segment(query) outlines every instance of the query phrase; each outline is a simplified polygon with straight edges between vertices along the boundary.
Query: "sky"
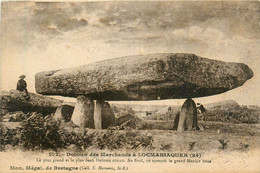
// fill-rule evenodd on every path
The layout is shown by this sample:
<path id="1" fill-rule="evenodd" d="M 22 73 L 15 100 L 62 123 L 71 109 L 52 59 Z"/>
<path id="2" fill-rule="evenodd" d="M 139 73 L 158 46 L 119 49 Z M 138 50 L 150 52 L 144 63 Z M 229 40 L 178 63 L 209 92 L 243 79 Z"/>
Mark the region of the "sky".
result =
<path id="1" fill-rule="evenodd" d="M 133 2 L 119 1 L 115 2 L 110 1 L 106 2 L 76 2 L 72 3 L 64 2 L 1 2 L 1 32 L 0 89 L 7 91 L 15 88 L 20 75 L 25 73 L 29 92 L 35 92 L 35 81 L 34 77 L 37 72 L 74 67 L 91 63 L 102 60 L 124 56 L 157 53 L 193 53 L 202 57 L 231 62 L 239 62 L 247 64 L 254 71 L 254 77 L 248 81 L 241 87 L 215 96 L 196 98 L 195 102 L 207 103 L 232 99 L 243 105 L 260 105 L 260 22 L 260 2 L 230 2 L 213 2 L 167 1 Z M 132 102 L 130 103 L 155 104 L 182 104 L 184 99 L 141 102 Z"/>

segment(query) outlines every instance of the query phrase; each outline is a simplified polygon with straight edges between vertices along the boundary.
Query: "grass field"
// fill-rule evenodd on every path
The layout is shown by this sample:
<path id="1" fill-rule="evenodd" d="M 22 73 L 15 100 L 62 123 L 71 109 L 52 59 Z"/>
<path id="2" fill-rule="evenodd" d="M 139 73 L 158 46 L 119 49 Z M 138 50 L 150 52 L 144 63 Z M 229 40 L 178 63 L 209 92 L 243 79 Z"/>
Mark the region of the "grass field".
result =
<path id="1" fill-rule="evenodd" d="M 153 162 L 144 164 L 142 163 L 129 163 L 123 162 L 118 165 L 128 166 L 129 172 L 158 172 L 157 170 L 164 172 L 240 172 L 259 172 L 260 150 L 259 151 L 260 141 L 260 124 L 237 124 L 218 122 L 199 122 L 200 126 L 204 126 L 204 130 L 179 132 L 175 130 L 171 130 L 173 122 L 169 121 L 168 122 L 155 120 L 148 121 L 148 129 L 142 130 L 131 129 L 129 134 L 129 129 L 123 130 L 117 130 L 110 136 L 108 130 L 85 129 L 88 134 L 95 134 L 94 142 L 88 147 L 80 151 L 80 152 L 107 153 L 137 153 L 141 154 L 146 153 L 195 153 L 202 156 L 193 160 L 200 160 L 200 163 L 187 163 L 188 158 L 185 159 L 185 163 L 161 163 L 169 158 L 152 157 Z M 27 165 L 29 162 L 40 166 L 42 163 L 35 162 L 36 158 L 46 158 L 51 150 L 45 150 L 40 152 L 36 150 L 22 150 L 18 147 L 9 147 L 4 152 L 0 152 L 1 157 L 12 159 L 12 165 Z M 149 141 L 148 147 L 139 147 L 132 149 L 125 147 L 117 147 L 117 141 L 126 146 L 131 146 L 136 145 L 139 141 L 143 145 L 147 140 L 146 136 L 151 136 L 153 140 Z M 61 125 L 66 131 L 75 132 L 74 136 L 81 133 L 79 128 L 71 126 L 71 123 L 66 123 Z M 21 126 L 20 123 L 6 122 L 0 122 L 11 130 Z M 64 148 L 57 151 L 61 153 L 78 152 L 74 147 Z M 11 163 L 7 162 L 6 164 L 2 164 L 2 169 L 9 173 L 9 166 Z M 104 149 L 98 148 L 108 142 L 111 145 L 116 145 L 115 148 L 104 147 Z M 172 160 L 180 162 L 185 158 L 177 157 Z M 149 159 L 146 157 L 138 157 L 139 161 Z M 103 163 L 102 166 L 111 166 L 111 163 Z M 101 163 L 95 162 L 90 164 L 99 166 Z M 21 163 L 22 158 L 27 158 L 26 162 Z M 56 163 L 49 163 L 48 166 L 54 166 Z M 76 165 L 87 165 L 84 162 Z M 70 166 L 75 166 L 72 162 Z M 100 139 L 104 137 L 106 139 Z M 77 142 L 78 140 L 73 139 Z"/>
<path id="2" fill-rule="evenodd" d="M 142 130 L 130 130 L 134 133 L 139 133 L 143 135 L 147 135 L 152 136 L 153 140 L 152 145 L 155 150 L 175 150 L 180 151 L 185 150 L 202 151 L 210 151 L 212 150 L 217 151 L 221 150 L 230 151 L 241 151 L 258 150 L 260 142 L 260 124 L 237 124 L 218 122 L 204 122 L 200 121 L 199 124 L 205 129 L 197 131 L 187 131 L 180 133 L 175 130 L 171 130 L 173 126 L 173 122 L 168 120 L 168 122 L 155 120 L 148 121 L 148 129 Z M 0 122 L 4 125 L 9 128 L 13 129 L 20 126 L 20 123 L 16 122 Z M 68 122 L 67 124 L 63 124 L 63 127 L 69 131 L 73 131 L 78 132 L 80 128 L 71 127 Z M 88 133 L 92 133 L 96 131 L 100 133 L 104 133 L 108 130 L 100 130 L 88 129 Z M 125 131 L 123 130 L 119 130 L 118 133 Z"/>

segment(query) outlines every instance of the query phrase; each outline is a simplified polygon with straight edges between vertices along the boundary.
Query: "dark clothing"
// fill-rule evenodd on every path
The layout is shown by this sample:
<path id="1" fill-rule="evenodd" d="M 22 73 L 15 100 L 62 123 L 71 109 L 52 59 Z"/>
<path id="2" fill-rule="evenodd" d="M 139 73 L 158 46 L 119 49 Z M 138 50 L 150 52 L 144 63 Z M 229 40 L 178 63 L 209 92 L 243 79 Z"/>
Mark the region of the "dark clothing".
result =
<path id="1" fill-rule="evenodd" d="M 202 113 L 206 112 L 206 110 L 203 105 L 200 105 L 199 109 L 201 110 L 201 114 Z"/>
<path id="2" fill-rule="evenodd" d="M 28 99 L 29 101 L 30 97 L 29 94 L 27 90 L 27 85 L 25 80 L 21 79 L 20 79 L 17 84 L 17 88 L 16 89 L 20 91 L 25 91 L 26 95 L 26 99 Z"/>
<path id="3" fill-rule="evenodd" d="M 27 87 L 26 81 L 25 81 L 22 79 L 20 79 L 17 84 L 17 88 L 16 89 L 20 91 L 23 91 L 28 90 L 26 89 Z"/>

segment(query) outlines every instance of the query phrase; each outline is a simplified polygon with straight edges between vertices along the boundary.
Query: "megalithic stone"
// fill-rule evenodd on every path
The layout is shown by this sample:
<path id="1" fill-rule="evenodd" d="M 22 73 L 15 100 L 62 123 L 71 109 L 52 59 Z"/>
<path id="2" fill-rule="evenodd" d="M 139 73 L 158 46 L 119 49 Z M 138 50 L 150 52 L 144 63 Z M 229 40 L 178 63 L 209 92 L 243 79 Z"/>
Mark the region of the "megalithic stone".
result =
<path id="1" fill-rule="evenodd" d="M 177 130 L 179 122 L 180 114 L 180 112 L 176 112 L 178 113 L 176 114 L 174 119 L 173 130 Z"/>
<path id="2" fill-rule="evenodd" d="M 109 127 L 110 126 L 115 124 L 115 115 L 108 102 L 105 102 L 102 109 L 102 129 L 105 129 Z"/>
<path id="3" fill-rule="evenodd" d="M 81 127 L 94 128 L 94 101 L 86 96 L 82 95 L 81 95 L 77 97 L 77 101 L 75 106 L 74 111 L 72 115 L 71 121 L 75 124 Z"/>
<path id="4" fill-rule="evenodd" d="M 225 92 L 241 86 L 249 79 L 253 78 L 253 71 L 247 65 L 240 63 L 226 62 L 204 58 L 198 56 L 193 54 L 173 53 L 165 53 L 161 54 L 155 54 L 124 57 L 102 61 L 82 66 L 67 69 L 41 72 L 35 75 L 35 82 L 36 92 L 45 95 L 57 95 L 75 97 L 82 95 L 90 99 L 86 102 L 80 100 L 74 114 L 78 114 L 85 119 L 82 123 L 77 117 L 73 117 L 73 121 L 79 124 L 84 123 L 94 127 L 94 105 L 93 100 L 106 100 L 110 101 L 133 100 L 146 100 L 169 99 L 191 98 L 209 96 Z M 182 131 L 185 129 L 191 130 L 193 128 L 197 129 L 197 121 L 196 106 L 193 100 L 187 99 L 184 104 L 180 116 L 180 120 L 178 125 L 178 131 Z M 96 128 L 102 128 L 102 121 L 98 121 L 102 118 L 102 104 L 97 102 L 95 114 L 96 124 Z M 85 103 L 88 108 L 84 107 Z M 90 113 L 92 110 L 93 114 Z"/>
<path id="5" fill-rule="evenodd" d="M 94 110 L 94 123 L 95 129 L 102 129 L 102 110 L 104 103 L 104 101 L 102 100 L 96 100 L 96 102 Z"/>
<path id="6" fill-rule="evenodd" d="M 75 97 L 79 95 L 86 95 L 94 100 L 101 99 L 109 101 L 134 100 L 148 100 L 167 99 L 193 98 L 213 95 L 225 92 L 243 85 L 249 79 L 253 77 L 253 72 L 247 65 L 240 63 L 235 63 L 212 60 L 200 57 L 193 54 L 186 54 L 179 53 L 175 54 L 155 54 L 135 56 L 131 56 L 107 60 L 94 63 L 83 66 L 60 70 L 40 72 L 35 75 L 35 82 L 36 92 L 41 94 L 50 95 L 57 95 Z"/>
<path id="7" fill-rule="evenodd" d="M 57 121 L 65 120 L 63 121 L 67 122 L 70 121 L 74 110 L 74 107 L 70 105 L 65 105 L 67 104 L 63 105 L 62 105 L 58 107 L 54 115 L 54 119 Z"/>
<path id="8" fill-rule="evenodd" d="M 192 129 L 195 130 L 200 130 L 199 125 L 198 127 L 197 113 L 197 108 L 195 102 L 192 100 L 194 104 L 193 103 L 193 107 L 195 104 L 195 109 L 193 109 L 193 122 Z"/>
<path id="9" fill-rule="evenodd" d="M 179 132 L 181 132 L 185 130 L 190 130 L 194 129 L 198 130 L 197 119 L 197 114 L 196 105 L 194 101 L 190 98 L 188 98 L 184 103 L 181 109 L 180 115 L 179 122 L 177 130 Z"/>
<path id="10" fill-rule="evenodd" d="M 30 97 L 30 100 L 26 100 L 25 95 L 25 93 L 17 90 L 11 90 L 8 92 L 4 91 L 0 91 L 0 108 L 7 111 L 11 112 L 15 111 L 32 112 L 36 112 L 40 113 L 44 115 L 49 115 L 53 113 L 55 113 L 56 109 L 61 105 L 63 101 L 49 97 L 47 97 L 37 94 L 33 93 L 29 93 Z"/>

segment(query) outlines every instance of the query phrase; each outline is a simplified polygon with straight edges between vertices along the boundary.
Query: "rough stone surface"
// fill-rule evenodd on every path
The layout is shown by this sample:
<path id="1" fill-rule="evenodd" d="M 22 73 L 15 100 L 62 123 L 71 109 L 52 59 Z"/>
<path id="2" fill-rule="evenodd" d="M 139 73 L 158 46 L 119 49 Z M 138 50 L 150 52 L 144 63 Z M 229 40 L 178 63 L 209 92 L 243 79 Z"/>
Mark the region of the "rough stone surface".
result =
<path id="1" fill-rule="evenodd" d="M 195 102 L 192 99 L 188 98 L 184 103 L 181 109 L 180 114 L 178 126 L 177 131 L 180 132 L 181 132 L 185 130 L 191 130 L 196 129 L 194 130 L 199 130 L 197 123 L 197 111 Z"/>
<path id="2" fill-rule="evenodd" d="M 59 95 L 76 97 L 79 95 L 86 95 L 95 100 L 99 99 L 108 100 L 150 100 L 159 99 L 190 98 L 206 96 L 222 93 L 243 85 L 248 79 L 252 78 L 253 74 L 252 70 L 246 65 L 241 63 L 235 63 L 219 61 L 200 57 L 193 54 L 186 54 L 179 53 L 175 54 L 155 54 L 136 56 L 131 56 L 97 62 L 83 66 L 61 70 L 42 72 L 36 74 L 36 92 L 47 95 Z"/>
<path id="3" fill-rule="evenodd" d="M 72 116 L 71 120 L 74 124 L 79 126 L 80 127 L 94 128 L 94 101 L 85 96 L 79 96 L 78 95 L 77 100 Z"/>
<path id="4" fill-rule="evenodd" d="M 115 125 L 115 115 L 111 107 L 110 108 L 110 104 L 108 102 L 104 102 L 104 104 L 102 108 L 102 129 L 106 129 L 110 126 Z"/>
<path id="5" fill-rule="evenodd" d="M 52 98 L 40 95 L 39 94 L 29 93 L 31 99 L 27 100 L 25 96 L 26 96 L 25 92 L 23 92 L 15 90 L 11 90 L 10 92 L 2 91 L 0 94 L 0 108 L 6 111 L 10 112 L 19 111 L 23 111 L 24 113 L 31 112 L 37 112 L 41 113 L 45 115 L 49 114 L 54 113 L 58 106 L 59 106 L 63 103 L 61 102 L 63 101 Z"/>
<path id="6" fill-rule="evenodd" d="M 61 121 L 62 120 L 66 122 L 70 121 L 73 113 L 74 107 L 69 105 L 62 105 L 58 107 L 54 115 L 54 119 L 57 121 Z"/>
<path id="7" fill-rule="evenodd" d="M 104 103 L 104 101 L 102 100 L 97 100 L 95 104 L 94 113 L 94 123 L 95 129 L 102 129 L 102 110 Z"/>
<path id="8" fill-rule="evenodd" d="M 173 130 L 177 130 L 179 122 L 180 116 L 180 112 L 178 111 L 174 118 L 174 121 Z"/>

